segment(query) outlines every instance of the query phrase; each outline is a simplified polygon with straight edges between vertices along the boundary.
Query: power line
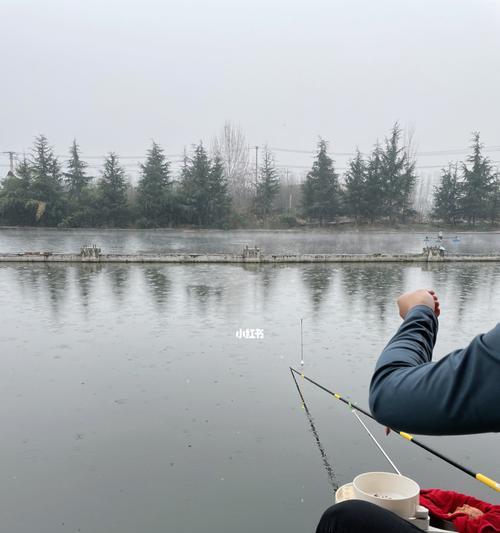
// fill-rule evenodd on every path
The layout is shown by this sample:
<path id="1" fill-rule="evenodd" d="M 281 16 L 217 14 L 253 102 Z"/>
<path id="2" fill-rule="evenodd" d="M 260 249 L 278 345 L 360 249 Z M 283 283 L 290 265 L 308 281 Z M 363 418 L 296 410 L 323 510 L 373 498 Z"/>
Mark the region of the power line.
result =
<path id="1" fill-rule="evenodd" d="M 271 147 L 270 150 L 278 152 L 295 153 L 305 154 L 310 155 L 314 155 L 318 152 L 314 150 L 307 150 L 291 149 L 285 148 Z M 349 156 L 355 155 L 355 152 L 327 152 L 332 155 Z"/>
<path id="2" fill-rule="evenodd" d="M 146 159 L 147 155 L 119 155 L 119 159 L 125 161 L 120 165 L 126 170 L 138 170 L 139 165 Z M 454 155 L 470 152 L 470 148 L 461 148 L 459 149 L 436 150 L 426 151 L 416 151 L 415 157 L 425 156 Z M 91 162 L 87 165 L 89 169 L 98 170 L 102 168 L 95 160 L 103 160 L 108 156 L 104 155 L 89 155 L 81 154 L 82 160 L 91 160 Z M 293 154 L 303 154 L 314 156 L 317 152 L 313 150 L 307 150 L 288 148 L 272 147 L 271 150 L 278 152 Z M 9 167 L 11 171 L 14 171 L 14 160 L 18 160 L 18 156 L 21 152 L 11 151 L 0 152 L 9 156 L 9 165 L 0 164 L 0 167 Z M 311 165 L 290 164 L 282 163 L 275 166 L 280 169 L 286 169 L 309 170 Z M 165 154 L 167 158 L 175 158 L 168 161 L 174 166 L 183 162 L 183 154 L 175 153 Z M 442 169 L 447 167 L 449 162 L 441 164 L 417 165 L 414 167 L 421 170 L 429 169 Z M 496 152 L 500 151 L 500 145 L 491 145 L 482 148 L 482 152 Z M 259 145 L 249 146 L 249 150 L 255 150 L 255 172 L 257 173 Z M 337 156 L 354 156 L 357 152 L 328 152 L 332 155 Z M 67 154 L 63 155 L 59 154 L 55 157 L 65 160 L 70 156 Z M 344 172 L 348 169 L 338 166 L 335 170 L 339 172 Z M 499 165 L 500 161 L 496 160 L 490 162 L 495 165 Z"/>
<path id="3" fill-rule="evenodd" d="M 416 151 L 414 155 L 418 156 L 451 155 L 466 153 L 470 152 L 470 147 L 464 148 L 447 149 L 433 150 L 428 150 Z M 310 150 L 289 148 L 277 147 L 270 147 L 270 150 L 278 152 L 303 154 L 308 155 L 316 155 L 317 150 Z M 120 159 L 143 160 L 148 156 L 146 154 L 138 155 L 118 155 Z M 500 145 L 482 146 L 482 152 L 495 152 L 500 151 Z M 328 151 L 329 154 L 337 156 L 355 156 L 357 151 L 344 152 Z M 83 153 L 81 157 L 85 159 L 103 159 L 107 157 L 107 153 L 99 155 L 87 155 Z M 181 158 L 185 155 L 181 153 L 173 153 L 164 155 L 169 158 Z M 56 154 L 56 157 L 63 159 L 68 158 L 70 154 Z M 5 151 L 1 153 L 18 155 L 21 152 L 13 151 Z M 257 145 L 248 146 L 249 150 L 254 150 L 262 147 Z M 361 151 L 362 154 L 369 153 Z"/>
<path id="4" fill-rule="evenodd" d="M 431 151 L 417 151 L 416 155 L 421 156 L 444 155 L 450 155 L 457 154 L 466 153 L 470 152 L 471 148 L 466 148 L 462 149 L 439 150 Z M 500 146 L 490 146 L 488 147 L 483 147 L 482 150 L 484 152 L 493 152 L 500 151 Z"/>
<path id="5" fill-rule="evenodd" d="M 470 148 L 447 149 L 441 150 L 419 151 L 414 152 L 416 156 L 454 155 L 470 152 Z M 270 147 L 270 150 L 278 152 L 311 155 L 316 155 L 317 151 L 313 150 L 309 150 L 277 147 Z M 146 159 L 147 155 L 122 155 L 118 154 L 119 159 L 142 160 Z M 358 152 L 343 152 L 329 151 L 328 154 L 336 156 L 355 156 Z M 82 159 L 105 159 L 108 154 L 92 155 L 81 154 Z M 493 145 L 481 148 L 483 152 L 496 152 L 500 151 L 500 145 Z M 183 158 L 183 153 L 172 153 L 164 155 L 168 158 Z M 57 158 L 64 159 L 69 158 L 69 154 L 56 154 Z M 6 151 L 1 153 L 18 155 L 20 152 L 12 151 Z M 253 150 L 261 147 L 257 145 L 248 147 Z M 366 154 L 367 152 L 360 152 Z"/>
<path id="6" fill-rule="evenodd" d="M 143 160 L 147 158 L 147 155 L 121 155 L 117 154 L 119 159 Z M 99 155 L 90 155 L 80 154 L 81 159 L 105 159 L 107 156 L 107 154 Z M 178 154 L 165 154 L 165 157 L 170 158 L 178 158 L 183 157 L 183 154 L 176 153 Z M 63 159 L 70 157 L 68 154 L 60 155 L 62 154 L 56 154 L 56 157 Z"/>
<path id="7" fill-rule="evenodd" d="M 466 153 L 470 152 L 470 148 L 463 148 L 461 149 L 435 150 L 433 151 L 417 151 L 416 156 L 450 155 Z M 316 155 L 317 151 L 313 150 L 292 149 L 288 148 L 271 147 L 270 149 L 277 152 L 294 153 L 312 155 Z M 337 152 L 333 151 L 328 153 L 335 156 L 355 156 L 358 152 Z M 483 152 L 493 152 L 500 151 L 500 146 L 489 146 L 481 148 Z"/>

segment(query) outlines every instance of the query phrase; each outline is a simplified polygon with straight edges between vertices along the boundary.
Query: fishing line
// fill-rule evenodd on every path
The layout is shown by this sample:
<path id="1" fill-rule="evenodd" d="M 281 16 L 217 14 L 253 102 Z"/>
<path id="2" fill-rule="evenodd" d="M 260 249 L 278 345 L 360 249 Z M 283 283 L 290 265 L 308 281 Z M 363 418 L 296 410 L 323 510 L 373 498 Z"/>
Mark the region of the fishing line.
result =
<path id="1" fill-rule="evenodd" d="M 398 475 L 401 475 L 401 473 L 394 463 L 371 432 L 354 409 L 350 409 L 353 414 L 358 420 L 363 427 L 374 442 L 395 471 Z"/>
<path id="2" fill-rule="evenodd" d="M 301 367 L 305 366 L 304 365 L 303 344 L 303 318 L 300 319 L 301 337 Z"/>
<path id="3" fill-rule="evenodd" d="M 392 429 L 393 431 L 402 437 L 458 469 L 497 492 L 500 492 L 500 483 L 481 473 L 477 473 L 464 466 L 430 447 L 417 439 L 411 434 L 401 431 Z M 290 367 L 292 374 L 300 375 L 301 377 L 350 407 L 362 413 L 366 416 L 375 421 L 377 420 L 367 411 L 348 400 L 344 399 L 341 395 L 330 390 L 310 378 L 299 372 L 295 368 Z"/>
<path id="4" fill-rule="evenodd" d="M 311 429 L 316 441 L 329 481 L 335 493 L 339 486 L 334 471 L 329 461 L 328 457 L 322 444 L 319 437 L 314 421 L 305 401 L 304 397 L 293 372 L 291 372 L 294 381 L 301 399 L 302 407 L 303 407 L 309 422 Z"/>

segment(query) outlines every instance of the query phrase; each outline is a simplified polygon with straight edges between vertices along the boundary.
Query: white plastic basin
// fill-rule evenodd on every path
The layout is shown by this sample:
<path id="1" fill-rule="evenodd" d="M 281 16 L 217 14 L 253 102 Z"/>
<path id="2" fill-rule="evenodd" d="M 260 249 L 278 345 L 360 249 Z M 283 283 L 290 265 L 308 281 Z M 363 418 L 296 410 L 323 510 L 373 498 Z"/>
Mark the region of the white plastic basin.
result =
<path id="1" fill-rule="evenodd" d="M 420 487 L 415 481 L 407 477 L 392 473 L 382 472 L 369 472 L 358 475 L 353 481 L 353 490 L 356 498 L 363 500 L 368 501 L 391 511 L 405 519 L 415 516 L 416 509 L 419 504 L 419 499 Z"/>

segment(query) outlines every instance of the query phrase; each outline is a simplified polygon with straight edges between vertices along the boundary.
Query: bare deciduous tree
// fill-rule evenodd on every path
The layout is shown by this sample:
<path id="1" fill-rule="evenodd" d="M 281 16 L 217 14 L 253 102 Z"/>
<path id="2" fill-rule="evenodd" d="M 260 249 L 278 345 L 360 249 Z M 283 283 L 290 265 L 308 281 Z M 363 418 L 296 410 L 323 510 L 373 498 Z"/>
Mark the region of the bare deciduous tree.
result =
<path id="1" fill-rule="evenodd" d="M 249 160 L 249 147 L 245 136 L 240 127 L 236 126 L 230 122 L 226 121 L 219 135 L 214 138 L 212 148 L 214 153 L 217 153 L 223 161 L 225 176 L 228 182 L 229 192 L 233 200 L 233 206 L 238 210 L 242 210 L 248 207 L 251 199 L 254 193 Z"/>
<path id="2" fill-rule="evenodd" d="M 417 215 L 417 222 L 425 222 L 429 217 L 433 203 L 433 188 L 436 182 L 434 173 L 426 173 L 424 174 L 420 174 L 415 191 L 414 205 Z"/>
<path id="3" fill-rule="evenodd" d="M 305 175 L 298 175 L 285 168 L 281 168 L 279 172 L 280 178 L 280 184 L 281 184 L 276 204 L 282 212 L 290 214 L 299 210 L 302 202 L 302 184 L 305 179 Z"/>

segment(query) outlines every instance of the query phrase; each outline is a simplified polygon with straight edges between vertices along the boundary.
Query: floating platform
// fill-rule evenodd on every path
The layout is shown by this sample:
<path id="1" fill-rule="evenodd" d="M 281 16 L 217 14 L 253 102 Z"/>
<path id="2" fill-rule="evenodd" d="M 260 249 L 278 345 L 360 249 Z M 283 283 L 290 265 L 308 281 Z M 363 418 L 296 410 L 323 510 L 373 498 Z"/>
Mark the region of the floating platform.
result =
<path id="1" fill-rule="evenodd" d="M 0 253 L 0 263 L 184 263 L 188 264 L 197 263 L 224 263 L 267 264 L 302 263 L 418 263 L 441 262 L 500 262 L 500 255 L 464 255 L 438 254 L 426 251 L 422 253 L 404 254 L 277 254 L 252 253 L 232 254 L 177 253 L 155 254 L 93 254 L 87 255 L 81 254 L 42 252 L 7 253 Z"/>

